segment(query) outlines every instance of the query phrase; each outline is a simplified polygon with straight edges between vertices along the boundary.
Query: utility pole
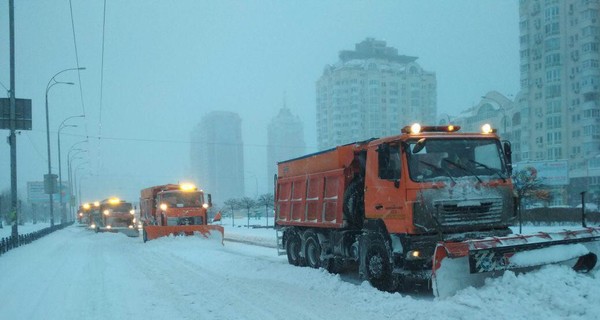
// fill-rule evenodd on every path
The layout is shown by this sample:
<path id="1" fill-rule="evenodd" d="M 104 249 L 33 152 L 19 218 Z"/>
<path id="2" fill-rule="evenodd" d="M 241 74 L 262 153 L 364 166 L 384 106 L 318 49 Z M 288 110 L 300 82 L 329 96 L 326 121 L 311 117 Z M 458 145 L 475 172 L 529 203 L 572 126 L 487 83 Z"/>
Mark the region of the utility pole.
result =
<path id="1" fill-rule="evenodd" d="M 17 175 L 16 158 L 17 154 L 16 145 L 16 112 L 15 89 L 15 50 L 14 27 L 14 0 L 9 0 L 9 7 L 10 53 L 10 133 L 9 137 L 11 170 L 11 191 L 10 212 L 14 213 L 14 220 L 12 226 L 12 236 L 18 236 L 17 198 Z"/>
<path id="2" fill-rule="evenodd" d="M 0 193 L 0 229 L 4 228 L 3 227 L 3 223 L 2 206 L 2 196 Z"/>

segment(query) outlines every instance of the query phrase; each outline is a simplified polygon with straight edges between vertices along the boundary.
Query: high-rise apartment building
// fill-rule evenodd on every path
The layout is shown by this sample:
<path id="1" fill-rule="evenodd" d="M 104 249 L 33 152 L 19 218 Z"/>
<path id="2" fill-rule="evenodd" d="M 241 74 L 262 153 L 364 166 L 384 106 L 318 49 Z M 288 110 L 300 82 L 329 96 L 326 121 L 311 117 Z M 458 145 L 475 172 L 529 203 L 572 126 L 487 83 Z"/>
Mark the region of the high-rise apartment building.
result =
<path id="1" fill-rule="evenodd" d="M 271 120 L 268 127 L 267 137 L 268 141 L 267 146 L 267 181 L 273 181 L 274 176 L 277 172 L 277 162 L 291 159 L 295 157 L 302 156 L 305 152 L 305 147 L 303 123 L 298 116 L 293 115 L 289 109 L 285 105 L 280 109 L 278 115 Z"/>
<path id="2" fill-rule="evenodd" d="M 237 113 L 221 111 L 213 111 L 202 117 L 200 122 L 193 130 L 191 136 L 191 169 L 193 177 L 203 190 L 212 195 L 213 201 L 221 203 L 229 198 L 238 198 L 244 196 L 244 164 L 243 145 L 241 129 L 241 119 Z"/>
<path id="3" fill-rule="evenodd" d="M 339 145 L 370 138 L 398 134 L 403 126 L 415 122 L 429 121 L 436 118 L 437 106 L 435 73 L 423 70 L 416 61 L 417 57 L 399 55 L 397 49 L 387 46 L 385 41 L 368 38 L 356 45 L 353 51 L 345 50 L 340 52 L 338 63 L 326 66 L 316 85 L 317 109 L 317 135 L 318 149 L 323 150 Z"/>
<path id="4" fill-rule="evenodd" d="M 600 197 L 600 20 L 600 2 L 596 0 L 520 0 L 520 71 L 521 91 L 515 102 L 520 123 L 528 125 L 521 127 L 521 148 L 515 155 L 518 161 L 551 161 L 564 160 L 568 161 L 569 193 L 568 197 L 572 203 L 580 191 L 587 191 L 593 194 L 594 199 Z"/>

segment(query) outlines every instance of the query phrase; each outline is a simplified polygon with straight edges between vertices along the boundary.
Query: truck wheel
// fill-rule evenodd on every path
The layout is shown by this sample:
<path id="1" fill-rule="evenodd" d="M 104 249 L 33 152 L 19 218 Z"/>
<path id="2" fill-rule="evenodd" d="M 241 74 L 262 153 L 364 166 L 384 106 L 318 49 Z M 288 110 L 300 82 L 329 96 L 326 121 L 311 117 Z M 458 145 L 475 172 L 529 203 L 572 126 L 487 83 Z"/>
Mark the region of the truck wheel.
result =
<path id="1" fill-rule="evenodd" d="M 291 233 L 286 240 L 285 246 L 289 264 L 297 266 L 302 266 L 303 264 L 302 257 L 300 256 L 301 242 L 300 237 L 295 233 Z"/>
<path id="2" fill-rule="evenodd" d="M 304 256 L 305 257 L 307 266 L 317 269 L 321 267 L 321 247 L 316 234 L 312 232 L 308 232 L 305 236 L 306 241 L 304 247 L 305 247 Z"/>
<path id="3" fill-rule="evenodd" d="M 343 209 L 344 218 L 349 222 L 351 226 L 358 228 L 362 228 L 364 217 L 364 182 L 362 178 L 357 178 L 352 181 L 344 192 Z"/>
<path id="4" fill-rule="evenodd" d="M 359 270 L 362 279 L 367 280 L 374 287 L 382 291 L 392 291 L 395 289 L 394 280 L 392 274 L 392 267 L 389 258 L 389 254 L 384 242 L 379 235 L 363 235 L 360 240 L 360 263 Z"/>

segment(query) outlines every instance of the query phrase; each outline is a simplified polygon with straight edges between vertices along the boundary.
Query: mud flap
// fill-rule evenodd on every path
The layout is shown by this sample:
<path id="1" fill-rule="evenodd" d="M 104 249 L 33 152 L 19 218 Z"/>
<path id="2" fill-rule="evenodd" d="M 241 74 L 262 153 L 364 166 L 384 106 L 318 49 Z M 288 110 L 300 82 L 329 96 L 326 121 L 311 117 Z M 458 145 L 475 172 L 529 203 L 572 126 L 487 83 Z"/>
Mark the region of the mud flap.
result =
<path id="1" fill-rule="evenodd" d="M 529 235 L 517 235 L 459 242 L 441 242 L 437 245 L 433 259 L 432 282 L 433 292 L 436 297 L 447 297 L 462 289 L 470 286 L 477 287 L 482 286 L 487 278 L 500 276 L 507 270 L 519 273 L 529 271 L 548 264 L 565 264 L 580 272 L 587 272 L 595 267 L 600 249 L 600 228 L 586 228 L 578 230 L 549 233 L 540 233 Z"/>
<path id="2" fill-rule="evenodd" d="M 216 239 L 222 243 L 223 245 L 224 229 L 222 226 L 216 225 L 184 225 L 180 226 L 144 226 L 144 230 L 146 234 L 146 240 L 152 240 L 161 237 L 172 235 L 184 235 L 188 236 L 199 235 L 204 238 L 211 239 Z"/>

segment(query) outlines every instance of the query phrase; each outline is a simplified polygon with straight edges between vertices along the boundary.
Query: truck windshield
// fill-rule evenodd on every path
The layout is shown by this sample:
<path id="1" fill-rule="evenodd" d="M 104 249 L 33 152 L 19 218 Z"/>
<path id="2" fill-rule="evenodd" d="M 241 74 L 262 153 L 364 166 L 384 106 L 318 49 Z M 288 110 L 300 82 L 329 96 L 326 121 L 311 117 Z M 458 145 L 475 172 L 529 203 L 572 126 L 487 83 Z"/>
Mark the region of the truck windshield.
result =
<path id="1" fill-rule="evenodd" d="M 129 213 L 129 211 L 133 208 L 131 203 L 120 203 L 118 204 L 111 205 L 113 204 L 111 204 L 106 207 L 107 209 L 111 209 L 114 212 L 125 212 Z"/>
<path id="2" fill-rule="evenodd" d="M 450 139 L 436 138 L 423 138 L 419 140 L 409 141 L 406 151 L 411 180 L 419 182 L 444 178 L 454 180 L 458 178 L 471 176 L 481 181 L 481 177 L 488 176 L 494 176 L 495 178 L 506 179 L 506 173 L 502 150 L 499 141 L 495 139 L 478 139 L 466 138 L 460 139 L 454 138 Z"/>
<path id="3" fill-rule="evenodd" d="M 197 191 L 191 192 L 176 191 L 174 192 L 166 192 L 160 195 L 159 203 L 167 204 L 168 207 L 201 207 L 203 203 L 203 194 Z"/>

